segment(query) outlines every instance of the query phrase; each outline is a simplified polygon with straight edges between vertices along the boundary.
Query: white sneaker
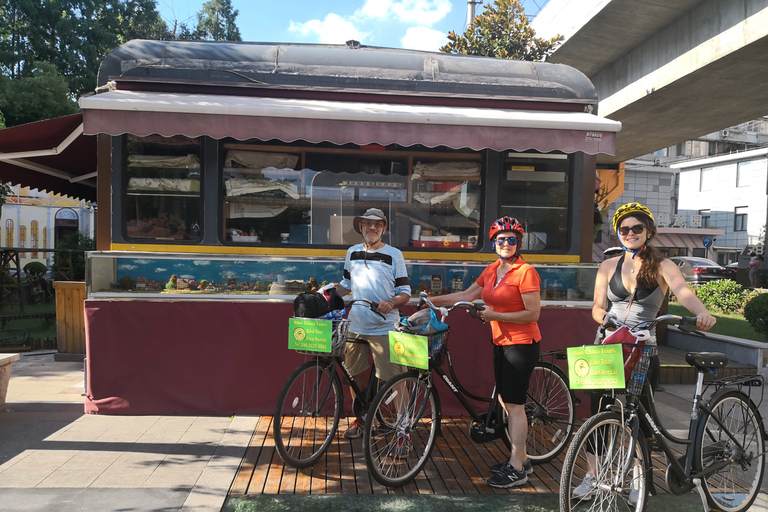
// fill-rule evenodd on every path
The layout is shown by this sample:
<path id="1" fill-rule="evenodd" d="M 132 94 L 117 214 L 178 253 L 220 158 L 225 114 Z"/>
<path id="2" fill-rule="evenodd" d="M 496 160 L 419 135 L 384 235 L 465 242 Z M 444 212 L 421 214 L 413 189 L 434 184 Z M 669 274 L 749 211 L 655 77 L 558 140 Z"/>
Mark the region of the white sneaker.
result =
<path id="1" fill-rule="evenodd" d="M 597 484 L 595 477 L 591 474 L 587 473 L 584 478 L 581 484 L 574 489 L 572 494 L 574 498 L 582 500 L 590 500 L 597 492 L 596 488 Z"/>

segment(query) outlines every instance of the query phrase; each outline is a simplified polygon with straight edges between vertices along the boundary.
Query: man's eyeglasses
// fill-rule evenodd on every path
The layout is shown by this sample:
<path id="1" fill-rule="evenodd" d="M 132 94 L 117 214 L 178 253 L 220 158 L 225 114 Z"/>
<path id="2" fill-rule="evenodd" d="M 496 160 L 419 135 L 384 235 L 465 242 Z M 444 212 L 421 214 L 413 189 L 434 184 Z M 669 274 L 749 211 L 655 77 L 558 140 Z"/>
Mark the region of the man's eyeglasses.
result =
<path id="1" fill-rule="evenodd" d="M 368 229 L 372 228 L 381 229 L 384 227 L 384 223 L 381 221 L 377 221 L 363 220 L 362 223 L 363 228 Z"/>
<path id="2" fill-rule="evenodd" d="M 516 246 L 518 243 L 518 238 L 514 236 L 507 237 L 503 237 L 499 236 L 500 237 L 496 237 L 495 241 L 497 245 L 501 246 L 507 243 L 511 246 Z"/>
<path id="3" fill-rule="evenodd" d="M 630 227 L 626 226 L 619 227 L 619 233 L 623 236 L 627 236 L 631 230 L 635 234 L 641 234 L 645 229 L 645 225 L 641 224 L 637 224 Z"/>

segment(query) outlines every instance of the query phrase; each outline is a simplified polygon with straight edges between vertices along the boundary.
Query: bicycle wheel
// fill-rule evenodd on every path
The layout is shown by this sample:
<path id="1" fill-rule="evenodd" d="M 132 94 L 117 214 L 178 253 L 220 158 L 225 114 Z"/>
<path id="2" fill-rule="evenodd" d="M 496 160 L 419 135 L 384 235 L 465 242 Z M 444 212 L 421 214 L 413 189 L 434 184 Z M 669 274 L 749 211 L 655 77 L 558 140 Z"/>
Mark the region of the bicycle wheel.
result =
<path id="1" fill-rule="evenodd" d="M 528 432 L 526 446 L 528 457 L 535 463 L 542 463 L 547 462 L 558 456 L 561 451 L 567 446 L 573 432 L 575 412 L 573 397 L 569 389 L 567 378 L 560 368 L 545 362 L 539 362 L 532 372 L 525 409 L 528 422 Z"/>
<path id="2" fill-rule="evenodd" d="M 719 393 L 710 400 L 712 415 L 705 415 L 702 419 L 696 438 L 695 460 L 697 469 L 704 471 L 716 464 L 733 459 L 732 463 L 727 465 L 704 479 L 703 488 L 711 506 L 725 512 L 736 512 L 748 510 L 756 498 L 761 486 L 765 466 L 764 444 L 759 413 L 750 399 L 740 392 L 733 390 Z M 727 434 L 726 430 L 742 445 L 743 452 Z M 716 417 L 722 423 L 723 428 L 715 421 Z"/>
<path id="3" fill-rule="evenodd" d="M 428 377 L 421 376 L 419 371 L 413 370 L 393 378 L 384 385 L 374 399 L 367 415 L 363 436 L 363 444 L 366 463 L 369 471 L 376 481 L 388 487 L 399 487 L 411 481 L 421 470 L 427 462 L 435 444 L 440 424 L 440 408 L 439 397 L 434 387 L 429 385 Z"/>
<path id="4" fill-rule="evenodd" d="M 644 438 L 633 439 L 631 426 L 623 423 L 621 415 L 615 412 L 603 412 L 587 420 L 576 433 L 564 459 L 560 485 L 560 511 L 594 510 L 643 512 L 646 506 L 648 474 L 651 470 L 650 456 Z"/>
<path id="5" fill-rule="evenodd" d="M 303 468 L 312 465 L 325 453 L 333 439 L 339 424 L 343 398 L 340 380 L 334 370 L 334 364 L 318 360 L 307 362 L 294 371 L 284 386 L 279 396 L 273 420 L 273 436 L 278 454 L 288 464 L 297 468 Z"/>

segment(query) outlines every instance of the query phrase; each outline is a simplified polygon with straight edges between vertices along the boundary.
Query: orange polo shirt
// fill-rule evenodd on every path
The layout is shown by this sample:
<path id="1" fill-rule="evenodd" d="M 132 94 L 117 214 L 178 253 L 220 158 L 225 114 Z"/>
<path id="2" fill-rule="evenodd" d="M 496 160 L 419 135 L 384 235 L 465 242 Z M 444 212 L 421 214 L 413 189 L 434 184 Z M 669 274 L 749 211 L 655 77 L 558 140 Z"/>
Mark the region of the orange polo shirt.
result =
<path id="1" fill-rule="evenodd" d="M 535 269 L 518 257 L 512 267 L 503 277 L 500 282 L 496 285 L 496 274 L 501 260 L 492 263 L 485 269 L 476 281 L 483 289 L 481 299 L 495 311 L 502 313 L 523 311 L 525 308 L 521 294 L 528 292 L 540 292 L 540 277 Z M 507 322 L 491 321 L 493 340 L 495 345 L 531 344 L 533 340 L 540 341 L 541 337 L 537 322 L 522 324 Z"/>

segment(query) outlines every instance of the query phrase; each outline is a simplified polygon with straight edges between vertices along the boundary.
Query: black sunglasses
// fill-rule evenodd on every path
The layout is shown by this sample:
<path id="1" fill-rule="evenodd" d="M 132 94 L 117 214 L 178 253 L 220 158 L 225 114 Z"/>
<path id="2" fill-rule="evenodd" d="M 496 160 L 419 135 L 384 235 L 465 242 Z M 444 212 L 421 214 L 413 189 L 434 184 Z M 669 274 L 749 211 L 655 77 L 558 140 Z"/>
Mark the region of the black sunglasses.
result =
<path id="1" fill-rule="evenodd" d="M 619 232 L 623 237 L 629 234 L 630 230 L 635 234 L 641 234 L 645 229 L 645 225 L 641 224 L 637 224 L 630 227 L 626 226 L 619 227 Z"/>

